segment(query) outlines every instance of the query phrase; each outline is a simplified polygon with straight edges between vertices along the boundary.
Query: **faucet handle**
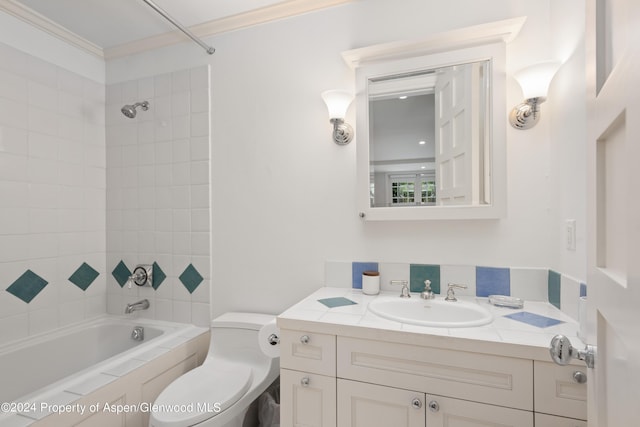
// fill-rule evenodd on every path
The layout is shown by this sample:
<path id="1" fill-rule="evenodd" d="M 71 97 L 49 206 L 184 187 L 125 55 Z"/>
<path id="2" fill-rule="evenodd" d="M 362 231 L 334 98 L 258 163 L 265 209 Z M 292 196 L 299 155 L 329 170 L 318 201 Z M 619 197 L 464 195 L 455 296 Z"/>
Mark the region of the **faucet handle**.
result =
<path id="1" fill-rule="evenodd" d="M 468 287 L 467 285 L 448 283 L 447 294 L 445 301 L 455 302 L 457 299 L 455 296 L 454 288 L 463 289 L 467 289 Z"/>
<path id="2" fill-rule="evenodd" d="M 390 280 L 390 284 L 393 285 L 402 285 L 402 287 L 400 297 L 403 298 L 410 298 L 411 296 L 409 292 L 408 283 L 410 283 L 406 280 Z"/>

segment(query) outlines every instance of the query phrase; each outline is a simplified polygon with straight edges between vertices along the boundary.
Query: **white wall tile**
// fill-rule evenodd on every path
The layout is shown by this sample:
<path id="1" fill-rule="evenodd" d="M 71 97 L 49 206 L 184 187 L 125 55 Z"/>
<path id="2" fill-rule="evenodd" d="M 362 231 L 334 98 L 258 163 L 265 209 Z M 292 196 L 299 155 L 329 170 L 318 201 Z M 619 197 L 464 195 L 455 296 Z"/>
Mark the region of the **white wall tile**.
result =
<path id="1" fill-rule="evenodd" d="M 207 303 L 192 303 L 192 323 L 197 326 L 204 327 L 209 327 L 211 320 L 210 305 Z"/>
<path id="2" fill-rule="evenodd" d="M 201 113 L 195 113 L 191 114 L 191 136 L 196 137 L 209 135 L 209 112 L 203 112 Z"/>
<path id="3" fill-rule="evenodd" d="M 540 301 L 548 301 L 548 269 L 524 268 L 510 268 L 510 277 L 511 295 L 517 297 L 527 300 Z"/>
<path id="4" fill-rule="evenodd" d="M 456 290 L 456 294 L 461 295 L 476 296 L 476 270 L 475 266 L 459 265 L 441 265 L 440 270 L 440 294 L 446 295 L 447 285 L 450 283 L 463 284 L 467 286 L 467 289 L 462 289 Z"/>
<path id="5" fill-rule="evenodd" d="M 173 315 L 172 320 L 176 322 L 185 323 L 191 323 L 191 303 L 185 301 L 173 300 Z"/>
<path id="6" fill-rule="evenodd" d="M 561 310 L 575 320 L 579 320 L 579 309 L 580 287 L 580 283 L 576 280 L 563 274 L 561 277 Z"/>
<path id="7" fill-rule="evenodd" d="M 352 288 L 352 262 L 336 261 L 325 261 L 324 286 Z"/>
<path id="8" fill-rule="evenodd" d="M 398 291 L 398 287 L 390 284 L 390 280 L 410 280 L 410 265 L 407 263 L 379 263 L 380 280 L 381 290 L 392 291 Z"/>

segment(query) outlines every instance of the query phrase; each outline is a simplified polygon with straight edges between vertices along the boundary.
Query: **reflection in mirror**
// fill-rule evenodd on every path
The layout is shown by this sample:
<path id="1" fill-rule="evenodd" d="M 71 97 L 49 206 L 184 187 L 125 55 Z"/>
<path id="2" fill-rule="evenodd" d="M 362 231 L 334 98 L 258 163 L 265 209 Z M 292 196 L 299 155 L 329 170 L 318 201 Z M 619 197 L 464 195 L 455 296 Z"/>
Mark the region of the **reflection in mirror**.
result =
<path id="1" fill-rule="evenodd" d="M 490 74 L 490 60 L 482 61 L 378 77 L 368 78 L 367 85 L 369 108 L 369 145 L 370 207 L 378 207 L 477 205 L 491 205 L 490 152 L 490 110 L 489 106 Z"/>

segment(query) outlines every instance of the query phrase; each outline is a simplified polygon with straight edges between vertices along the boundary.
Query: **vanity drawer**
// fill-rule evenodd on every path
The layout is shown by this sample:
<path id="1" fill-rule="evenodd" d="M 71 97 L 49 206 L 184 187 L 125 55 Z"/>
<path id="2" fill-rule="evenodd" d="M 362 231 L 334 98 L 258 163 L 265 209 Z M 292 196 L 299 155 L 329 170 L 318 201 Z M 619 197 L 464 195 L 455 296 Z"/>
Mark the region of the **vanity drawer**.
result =
<path id="1" fill-rule="evenodd" d="M 446 396 L 526 410 L 533 411 L 533 362 L 529 360 L 402 344 L 390 343 L 352 338 L 338 337 L 337 373 L 339 377 Z"/>
<path id="2" fill-rule="evenodd" d="M 335 376 L 336 372 L 336 336 L 323 334 L 311 333 L 303 331 L 289 330 L 281 330 L 280 339 L 281 350 L 280 363 L 281 367 L 291 369 L 324 375 Z"/>
<path id="3" fill-rule="evenodd" d="M 586 366 L 574 365 L 561 366 L 550 362 L 534 361 L 534 370 L 535 411 L 543 413 L 556 415 L 584 420 L 587 418 L 587 388 L 586 383 L 579 384 L 574 378 L 574 373 L 579 372 L 586 374 L 587 370 Z"/>

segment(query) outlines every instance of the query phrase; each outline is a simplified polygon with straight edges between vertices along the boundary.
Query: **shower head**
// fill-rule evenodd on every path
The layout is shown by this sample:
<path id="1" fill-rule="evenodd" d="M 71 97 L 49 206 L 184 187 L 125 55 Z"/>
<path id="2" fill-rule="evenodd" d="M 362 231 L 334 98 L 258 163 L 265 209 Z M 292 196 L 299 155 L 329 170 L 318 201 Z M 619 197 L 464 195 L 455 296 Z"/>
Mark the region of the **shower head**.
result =
<path id="1" fill-rule="evenodd" d="M 138 102 L 132 105 L 126 105 L 121 108 L 121 111 L 126 117 L 131 118 L 135 118 L 136 116 L 136 109 L 139 105 L 141 107 L 143 111 L 147 111 L 149 107 L 149 103 L 146 101 L 142 101 L 144 102 Z"/>

